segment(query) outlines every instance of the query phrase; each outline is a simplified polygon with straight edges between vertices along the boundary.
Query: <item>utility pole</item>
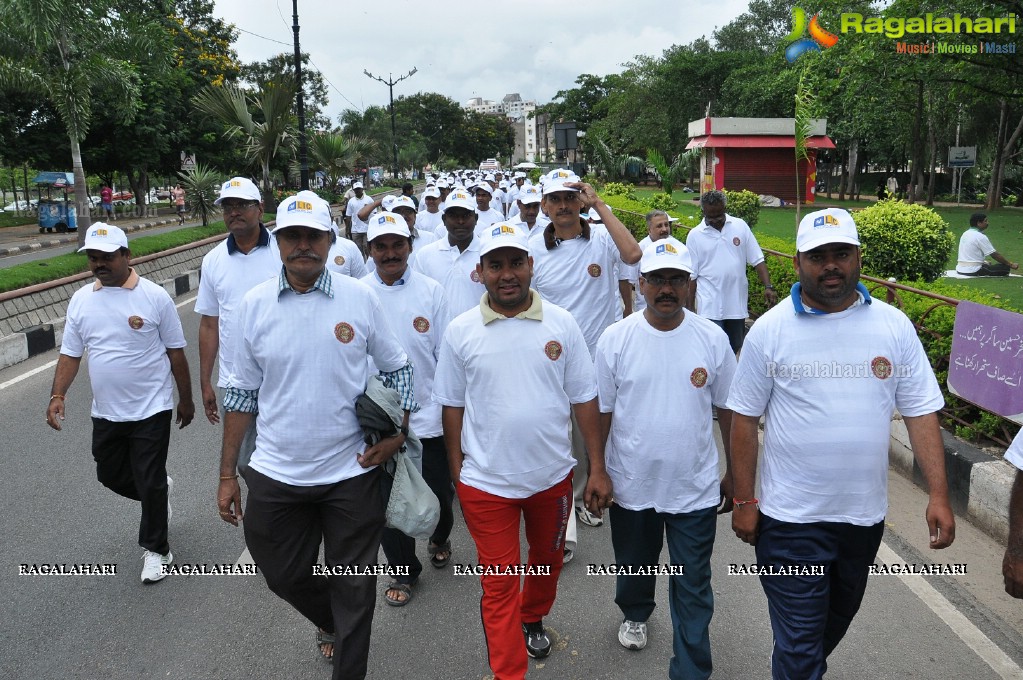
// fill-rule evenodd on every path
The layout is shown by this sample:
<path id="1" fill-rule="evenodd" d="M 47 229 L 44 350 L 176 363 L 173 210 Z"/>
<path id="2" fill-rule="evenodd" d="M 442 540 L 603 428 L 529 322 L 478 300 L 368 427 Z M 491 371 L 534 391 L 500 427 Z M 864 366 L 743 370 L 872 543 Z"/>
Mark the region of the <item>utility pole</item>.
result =
<path id="1" fill-rule="evenodd" d="M 300 189 L 309 190 L 309 176 L 307 142 L 305 130 L 305 119 L 302 74 L 301 65 L 302 59 L 300 50 L 298 12 L 298 0 L 293 0 L 294 63 L 296 86 L 297 112 L 299 133 Z"/>
<path id="2" fill-rule="evenodd" d="M 390 73 L 387 80 L 372 74 L 367 70 L 363 70 L 365 75 L 386 85 L 389 87 L 390 110 L 391 123 L 393 163 L 392 172 L 396 180 L 398 176 L 398 149 L 396 141 L 396 132 L 395 115 L 393 95 L 393 86 L 398 83 L 416 74 L 417 70 L 414 66 L 411 71 L 405 75 L 397 79 L 393 79 Z"/>

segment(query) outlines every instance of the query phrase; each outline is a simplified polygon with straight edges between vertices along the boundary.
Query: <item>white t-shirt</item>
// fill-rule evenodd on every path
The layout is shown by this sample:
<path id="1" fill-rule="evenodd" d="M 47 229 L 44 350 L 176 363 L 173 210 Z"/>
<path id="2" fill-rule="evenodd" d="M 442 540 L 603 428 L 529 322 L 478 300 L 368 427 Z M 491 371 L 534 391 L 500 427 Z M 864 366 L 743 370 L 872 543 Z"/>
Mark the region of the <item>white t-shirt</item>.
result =
<path id="1" fill-rule="evenodd" d="M 692 280 L 697 281 L 697 312 L 703 317 L 716 320 L 733 319 L 745 319 L 748 315 L 748 292 L 749 288 L 746 270 L 746 265 L 755 266 L 764 261 L 764 255 L 747 223 L 740 218 L 726 214 L 726 223 L 720 232 L 703 221 L 688 234 L 686 241 L 693 263 Z"/>
<path id="2" fill-rule="evenodd" d="M 876 299 L 833 314 L 796 313 L 791 295 L 757 319 L 745 341 L 726 407 L 744 416 L 766 415 L 760 499 L 761 510 L 773 518 L 793 523 L 840 522 L 869 527 L 883 519 L 887 510 L 887 475 L 891 417 L 896 407 L 904 416 L 915 417 L 939 411 L 944 402 L 933 372 L 910 320 L 900 311 Z"/>
<path id="3" fill-rule="evenodd" d="M 240 329 L 235 348 L 235 366 L 229 385 L 238 389 L 259 390 L 256 447 L 249 464 L 261 473 L 286 484 L 305 486 L 335 483 L 370 471 L 359 466 L 356 457 L 366 449 L 355 413 L 355 399 L 367 389 L 369 355 L 382 371 L 396 371 L 405 365 L 408 357 L 389 326 L 377 296 L 363 282 L 331 272 L 334 298 L 316 290 L 300 295 L 288 289 L 278 296 L 278 279 L 268 280 L 247 293 L 239 309 Z"/>
<path id="4" fill-rule="evenodd" d="M 543 300 L 543 320 L 515 318 L 497 320 L 484 325 L 479 304 L 451 321 L 443 340 L 434 388 L 434 399 L 442 405 L 465 408 L 461 440 L 464 460 L 460 478 L 464 484 L 504 498 L 527 498 L 562 481 L 574 466 L 569 431 L 571 404 L 583 403 L 596 397 L 593 366 L 577 323 L 566 311 Z"/>
<path id="5" fill-rule="evenodd" d="M 162 287 L 144 278 L 138 277 L 137 284 L 130 288 L 97 287 L 93 282 L 75 292 L 69 303 L 60 353 L 78 359 L 89 349 L 88 368 L 93 394 L 91 416 L 115 422 L 139 421 L 164 411 L 173 409 L 173 385 L 167 349 L 184 348 L 186 344 L 179 316 L 171 298 Z"/>
<path id="6" fill-rule="evenodd" d="M 432 390 L 441 340 L 450 319 L 443 290 L 437 282 L 422 274 L 415 273 L 409 266 L 404 276 L 402 285 L 386 285 L 374 274 L 369 274 L 361 280 L 372 288 L 381 301 L 383 311 L 403 348 L 409 356 L 414 368 L 414 391 L 416 402 L 420 404 L 420 411 L 410 414 L 409 424 L 413 432 L 420 438 L 441 436 L 441 406 L 432 400 Z M 376 372 L 375 366 L 371 365 L 371 371 Z"/>
<path id="7" fill-rule="evenodd" d="M 492 207 L 488 211 L 483 212 L 476 210 L 478 217 L 474 232 L 478 236 L 487 228 L 492 224 L 504 221 L 504 215 Z"/>
<path id="8" fill-rule="evenodd" d="M 218 359 L 218 387 L 225 387 L 233 365 L 233 348 L 237 327 L 236 311 L 246 293 L 260 283 L 280 274 L 282 263 L 275 238 L 271 235 L 267 246 L 258 246 L 245 254 L 238 250 L 229 254 L 226 241 L 222 242 L 206 254 L 202 260 L 200 281 L 194 311 L 205 316 L 218 317 L 219 340 Z"/>
<path id="9" fill-rule="evenodd" d="M 354 242 L 339 235 L 329 251 L 326 263 L 326 268 L 334 272 L 357 279 L 364 277 L 368 272 L 365 261 L 359 248 Z"/>
<path id="10" fill-rule="evenodd" d="M 426 210 L 422 210 L 417 216 L 415 227 L 420 233 L 427 231 L 436 233 L 439 228 L 443 229 L 446 235 L 446 228 L 443 227 L 442 216 L 440 212 L 432 213 Z"/>
<path id="11" fill-rule="evenodd" d="M 563 241 L 549 252 L 545 246 L 543 231 L 538 222 L 530 234 L 529 245 L 534 267 L 533 285 L 543 298 L 569 311 L 579 324 L 592 357 L 601 333 L 614 322 L 619 292 L 615 263 L 621 262 L 619 252 L 606 228 L 592 227 L 589 240 L 581 237 Z"/>
<path id="12" fill-rule="evenodd" d="M 988 238 L 981 230 L 971 227 L 963 233 L 960 239 L 956 270 L 961 273 L 975 273 L 979 271 L 987 256 L 991 255 L 996 249 Z"/>
<path id="13" fill-rule="evenodd" d="M 640 269 L 640 264 L 627 265 L 622 263 L 620 275 L 622 279 L 628 280 L 633 287 L 633 313 L 641 312 L 647 307 L 645 297 L 641 294 L 639 285 Z M 645 236 L 638 244 L 641 251 L 644 251 L 652 242 L 649 236 Z"/>
<path id="14" fill-rule="evenodd" d="M 1023 429 L 1021 429 L 1015 437 L 1004 455 L 1005 459 L 1019 470 L 1023 470 Z"/>
<path id="15" fill-rule="evenodd" d="M 606 453 L 608 472 L 612 480 L 616 503 L 630 511 L 651 508 L 667 513 L 688 513 L 719 504 L 718 451 L 712 431 L 712 405 L 724 407 L 736 363 L 726 335 L 717 325 L 687 311 L 681 324 L 670 332 L 656 330 L 640 312 L 610 326 L 599 339 L 595 361 L 601 413 L 614 413 Z"/>
<path id="16" fill-rule="evenodd" d="M 438 240 L 434 233 L 423 231 L 419 231 L 418 236 L 414 239 L 413 248 L 406 263 L 407 267 L 411 267 L 414 263 L 416 259 L 418 251 L 422 248 Z M 376 271 L 376 265 L 371 255 L 365 262 L 365 270 L 367 274 L 372 273 Z"/>
<path id="17" fill-rule="evenodd" d="M 480 243 L 478 238 L 474 238 L 464 252 L 459 251 L 458 247 L 450 245 L 449 239 L 443 238 L 421 248 L 411 266 L 416 271 L 422 273 L 438 282 L 446 293 L 450 313 L 452 317 L 478 306 L 482 295 L 486 290 L 476 271 L 476 266 L 480 261 Z"/>
<path id="18" fill-rule="evenodd" d="M 368 223 L 359 219 L 358 214 L 365 206 L 373 204 L 376 200 L 365 193 L 361 199 L 353 196 L 349 201 L 346 207 L 345 215 L 351 218 L 351 233 L 366 233 L 368 230 Z"/>

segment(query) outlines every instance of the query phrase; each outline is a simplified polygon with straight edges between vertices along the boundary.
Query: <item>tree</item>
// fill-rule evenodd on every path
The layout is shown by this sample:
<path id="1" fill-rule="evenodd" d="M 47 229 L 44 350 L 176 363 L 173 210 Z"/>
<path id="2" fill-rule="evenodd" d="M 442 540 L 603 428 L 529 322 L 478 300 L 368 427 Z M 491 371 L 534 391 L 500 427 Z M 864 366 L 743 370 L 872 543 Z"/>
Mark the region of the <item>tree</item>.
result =
<path id="1" fill-rule="evenodd" d="M 359 167 L 359 161 L 372 155 L 375 151 L 375 142 L 358 137 L 334 132 L 318 132 L 310 136 L 309 152 L 312 169 L 325 172 L 325 184 L 331 188 L 336 187 L 341 178 L 351 174 Z"/>
<path id="2" fill-rule="evenodd" d="M 50 103 L 62 121 L 69 140 L 75 183 L 75 200 L 79 223 L 79 242 L 83 243 L 91 222 L 86 184 L 80 144 L 87 134 L 93 121 L 92 95 L 95 90 L 117 93 L 120 104 L 117 111 L 124 123 L 132 119 L 139 106 L 139 80 L 131 58 L 159 51 L 152 48 L 161 38 L 153 26 L 132 21 L 132 17 L 116 14 L 108 2 L 76 0 L 61 2 L 54 0 L 0 0 L 0 87 L 36 95 Z"/>
<path id="3" fill-rule="evenodd" d="M 302 78 L 303 96 L 307 130 L 327 130 L 331 128 L 331 121 L 322 112 L 329 102 L 327 85 L 321 73 L 310 66 L 310 57 L 308 53 L 302 53 Z M 276 55 L 265 61 L 246 64 L 241 67 L 240 79 L 256 90 L 263 88 L 265 84 L 276 80 L 282 76 L 294 76 L 294 56 L 293 52 Z"/>

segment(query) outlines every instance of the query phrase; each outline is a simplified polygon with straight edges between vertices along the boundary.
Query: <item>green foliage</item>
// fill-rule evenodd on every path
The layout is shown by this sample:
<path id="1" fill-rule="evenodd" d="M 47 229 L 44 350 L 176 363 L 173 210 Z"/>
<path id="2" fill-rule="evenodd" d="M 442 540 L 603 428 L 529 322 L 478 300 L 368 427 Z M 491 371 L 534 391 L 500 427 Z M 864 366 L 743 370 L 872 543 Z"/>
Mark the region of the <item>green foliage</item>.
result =
<path id="1" fill-rule="evenodd" d="M 582 178 L 582 181 L 591 185 L 597 192 L 603 191 L 604 187 L 604 180 L 597 176 L 592 174 L 588 174 Z"/>
<path id="2" fill-rule="evenodd" d="M 191 215 L 201 220 L 204 227 L 209 225 L 218 211 L 214 203 L 218 196 L 218 191 L 222 177 L 220 172 L 200 163 L 195 166 L 178 174 L 191 206 Z"/>
<path id="3" fill-rule="evenodd" d="M 603 193 L 609 196 L 622 196 L 634 201 L 638 200 L 636 194 L 635 194 L 633 185 L 627 185 L 617 182 L 608 182 L 604 187 Z"/>
<path id="4" fill-rule="evenodd" d="M 725 189 L 724 192 L 727 198 L 727 213 L 739 217 L 748 223 L 751 229 L 755 227 L 758 221 L 761 207 L 759 196 L 751 191 L 744 189 L 740 191 L 733 191 Z"/>
<path id="5" fill-rule="evenodd" d="M 655 149 L 647 149 L 647 163 L 652 166 L 657 175 L 664 193 L 670 198 L 674 183 L 674 179 L 672 175 L 671 169 L 661 153 Z"/>
<path id="6" fill-rule="evenodd" d="M 660 193 L 652 195 L 646 202 L 650 209 L 655 209 L 667 211 L 674 210 L 679 206 L 678 202 L 673 199 L 669 193 Z"/>
<path id="7" fill-rule="evenodd" d="M 533 184 L 537 184 L 544 173 L 542 168 L 535 168 L 528 171 L 528 176 L 530 180 Z"/>
<path id="8" fill-rule="evenodd" d="M 896 201 L 883 201 L 853 214 L 862 245 L 864 270 L 883 278 L 895 277 L 899 281 L 922 279 L 929 282 L 938 278 L 943 272 L 950 253 L 955 244 L 955 240 L 945 221 L 933 210 L 917 204 L 911 205 Z"/>

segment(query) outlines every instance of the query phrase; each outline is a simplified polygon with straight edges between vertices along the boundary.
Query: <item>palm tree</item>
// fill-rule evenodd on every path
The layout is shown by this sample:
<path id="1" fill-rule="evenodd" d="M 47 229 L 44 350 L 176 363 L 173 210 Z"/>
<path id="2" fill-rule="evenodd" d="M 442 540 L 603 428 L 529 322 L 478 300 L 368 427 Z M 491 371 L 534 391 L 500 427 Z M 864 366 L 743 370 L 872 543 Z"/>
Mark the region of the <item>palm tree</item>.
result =
<path id="1" fill-rule="evenodd" d="M 292 106 L 295 100 L 296 88 L 293 78 L 287 76 L 280 76 L 263 84 L 260 90 L 251 93 L 236 85 L 208 86 L 192 99 L 198 109 L 224 124 L 226 128 L 224 135 L 228 139 L 241 141 L 247 160 L 261 169 L 263 201 L 267 205 L 273 204 L 270 164 L 282 149 L 292 150 L 296 137 L 292 114 Z M 249 106 L 258 114 L 254 115 Z"/>
<path id="2" fill-rule="evenodd" d="M 801 204 L 800 197 L 806 188 L 801 186 L 799 174 L 799 165 L 801 160 L 809 164 L 809 155 L 807 141 L 811 130 L 812 116 L 816 103 L 814 95 L 804 83 L 804 79 L 801 76 L 795 97 L 794 118 L 794 141 L 796 188 L 796 206 L 795 217 L 797 228 L 801 217 Z"/>
<path id="3" fill-rule="evenodd" d="M 220 187 L 221 173 L 200 163 L 187 170 L 178 173 L 182 186 L 186 191 L 191 207 L 191 216 L 200 218 L 204 227 L 208 226 L 217 209 L 214 205 Z"/>
<path id="4" fill-rule="evenodd" d="M 92 120 L 91 91 L 110 92 L 120 104 L 116 113 L 126 123 L 132 120 L 139 107 L 139 81 L 131 55 L 159 54 L 161 41 L 166 39 L 159 26 L 142 24 L 116 12 L 103 0 L 0 0 L 0 87 L 37 96 L 51 103 L 67 131 L 70 144 L 80 245 L 84 242 L 91 220 L 80 142 L 88 133 Z"/>
<path id="5" fill-rule="evenodd" d="M 354 135 L 346 135 L 335 132 L 324 132 L 311 136 L 309 150 L 310 160 L 314 169 L 324 171 L 326 185 L 333 188 L 342 177 L 352 174 L 358 166 L 358 161 L 374 154 L 376 150 L 376 142 Z"/>

